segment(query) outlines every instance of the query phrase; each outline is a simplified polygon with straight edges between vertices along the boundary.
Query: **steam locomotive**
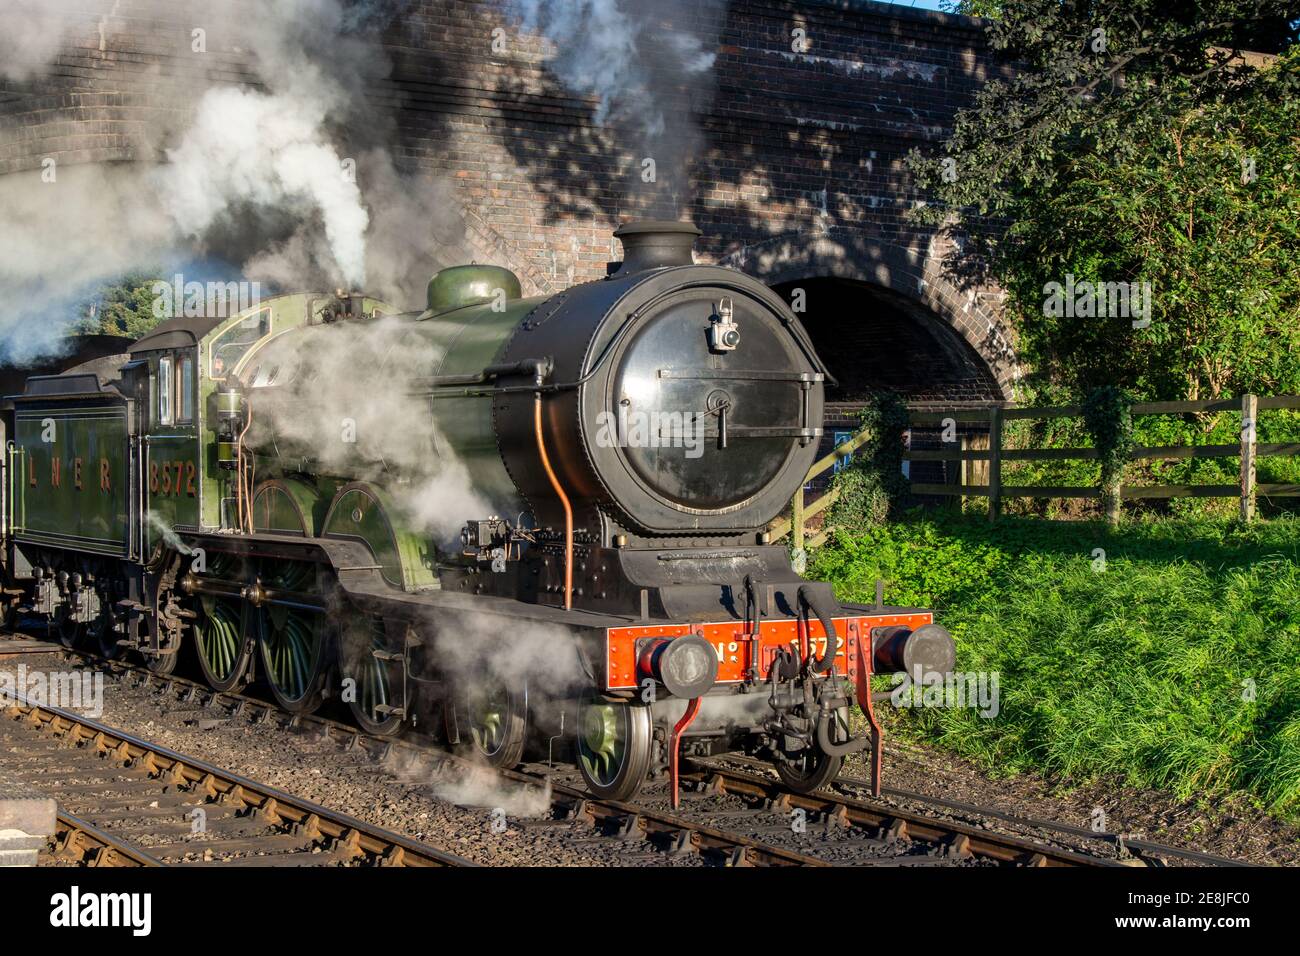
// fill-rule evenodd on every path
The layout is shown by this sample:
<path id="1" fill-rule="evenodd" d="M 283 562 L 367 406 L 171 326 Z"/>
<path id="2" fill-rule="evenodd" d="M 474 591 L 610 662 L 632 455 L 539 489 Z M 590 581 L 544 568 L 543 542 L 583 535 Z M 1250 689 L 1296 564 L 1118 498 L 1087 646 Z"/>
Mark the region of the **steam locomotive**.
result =
<path id="1" fill-rule="evenodd" d="M 161 674 L 190 652 L 213 689 L 233 692 L 259 680 L 284 710 L 307 714 L 333 698 L 367 733 L 395 735 L 413 726 L 498 767 L 518 764 L 528 745 L 566 744 L 593 794 L 627 800 L 650 778 L 668 772 L 676 799 L 678 755 L 743 751 L 769 759 L 786 785 L 805 792 L 831 781 L 847 754 L 871 748 L 878 787 L 881 740 L 873 709 L 872 673 L 927 674 L 952 670 L 954 641 L 926 609 L 840 604 L 827 584 L 803 579 L 767 528 L 802 484 L 819 451 L 826 372 L 797 318 L 777 295 L 742 273 L 693 263 L 694 225 L 635 221 L 616 230 L 625 252 L 606 277 L 549 297 L 523 298 L 516 275 L 496 265 L 453 266 L 430 279 L 425 311 L 402 314 L 361 293 L 277 295 L 227 317 L 174 317 L 120 352 L 28 379 L 3 407 L 3 596 L 5 615 L 38 615 L 66 644 L 85 643 L 106 656 L 132 652 Z M 871 730 L 856 735 L 848 717 L 855 697 Z"/>

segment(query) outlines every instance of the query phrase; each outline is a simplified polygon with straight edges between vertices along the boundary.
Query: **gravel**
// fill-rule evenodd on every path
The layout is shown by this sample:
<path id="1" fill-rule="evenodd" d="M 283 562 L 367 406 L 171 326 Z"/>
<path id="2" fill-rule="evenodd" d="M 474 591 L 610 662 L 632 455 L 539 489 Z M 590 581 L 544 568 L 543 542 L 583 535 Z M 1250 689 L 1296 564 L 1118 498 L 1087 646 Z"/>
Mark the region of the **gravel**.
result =
<path id="1" fill-rule="evenodd" d="M 396 748 L 383 761 L 362 750 L 348 750 L 308 729 L 298 732 L 182 702 L 162 690 L 128 687 L 109 675 L 105 682 L 103 723 L 323 805 L 432 844 L 482 864 L 504 866 L 701 866 L 710 862 L 690 853 L 672 857 L 645 840 L 607 837 L 586 822 L 553 819 L 548 793 L 500 779 L 485 769 L 466 770 Z M 1300 864 L 1300 828 L 1270 816 L 1242 799 L 1180 801 L 1166 793 L 1130 788 L 1110 779 L 1079 783 L 1030 774 L 998 777 L 935 746 L 886 738 L 886 786 L 1086 828 L 1103 812 L 1106 829 L 1158 842 L 1266 864 Z M 805 820 L 802 832 L 793 827 L 790 813 L 752 806 L 734 795 L 688 794 L 678 816 L 838 863 L 871 862 L 906 855 L 902 862 L 924 865 L 953 862 L 929 856 L 927 847 L 884 847 L 859 830 L 825 826 L 819 819 Z M 0 660 L 0 672 L 66 670 L 69 666 L 59 655 L 28 655 Z M 650 785 L 637 800 L 646 808 L 669 811 L 665 780 Z M 866 762 L 856 755 L 845 766 L 846 775 L 867 777 Z M 573 775 L 555 777 L 573 784 Z"/>

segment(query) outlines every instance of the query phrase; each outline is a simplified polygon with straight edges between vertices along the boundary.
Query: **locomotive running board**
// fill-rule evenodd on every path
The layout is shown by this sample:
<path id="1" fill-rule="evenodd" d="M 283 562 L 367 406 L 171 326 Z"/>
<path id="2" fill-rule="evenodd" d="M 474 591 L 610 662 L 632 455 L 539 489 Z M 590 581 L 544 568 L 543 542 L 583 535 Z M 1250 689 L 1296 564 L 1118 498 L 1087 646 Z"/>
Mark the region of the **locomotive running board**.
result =
<path id="1" fill-rule="evenodd" d="M 183 538 L 189 543 L 203 547 L 211 553 L 226 553 L 244 556 L 311 561 L 327 565 L 334 571 L 340 591 L 361 610 L 379 614 L 394 614 L 418 621 L 431 610 L 462 614 L 483 615 L 517 621 L 528 620 L 584 630 L 601 630 L 628 625 L 637 618 L 583 610 L 524 603 L 510 598 L 439 589 L 405 591 L 395 587 L 386 580 L 368 547 L 359 541 L 333 538 L 309 538 L 293 535 L 258 534 L 254 536 L 184 533 Z"/>

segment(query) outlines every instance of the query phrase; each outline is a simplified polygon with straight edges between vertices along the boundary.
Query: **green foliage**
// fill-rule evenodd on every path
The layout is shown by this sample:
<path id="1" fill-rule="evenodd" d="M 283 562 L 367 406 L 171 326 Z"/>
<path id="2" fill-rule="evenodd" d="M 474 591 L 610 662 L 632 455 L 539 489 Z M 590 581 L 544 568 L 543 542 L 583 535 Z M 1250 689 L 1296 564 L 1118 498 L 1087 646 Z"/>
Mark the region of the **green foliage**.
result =
<path id="1" fill-rule="evenodd" d="M 947 12 L 956 13 L 970 16 L 989 17 L 996 17 L 1000 15 L 1004 0 L 946 0 L 944 6 Z"/>
<path id="2" fill-rule="evenodd" d="M 1246 791 L 1271 811 L 1300 817 L 1300 521 L 1286 520 L 1243 526 L 1230 522 L 1152 521 L 1111 528 L 1101 522 L 1043 522 L 1009 517 L 990 527 L 986 521 L 944 517 L 909 521 L 840 537 L 815 555 L 809 573 L 832 581 L 843 600 L 871 601 L 876 577 L 883 578 L 888 603 L 933 605 L 958 642 L 958 670 L 999 673 L 1000 714 L 987 720 L 971 709 L 908 710 L 891 715 L 894 732 L 932 739 L 998 771 L 1047 770 L 1082 780 L 1102 775 L 1191 797 Z"/>
<path id="3" fill-rule="evenodd" d="M 164 281 L 152 272 L 137 272 L 127 274 L 99 288 L 87 299 L 82 308 L 83 317 L 74 325 L 74 332 L 85 334 L 103 334 L 138 338 L 153 328 L 161 321 L 154 313 L 153 305 L 156 297 L 153 291 L 154 283 Z"/>
<path id="4" fill-rule="evenodd" d="M 1108 513 L 1116 513 L 1119 506 L 1118 489 L 1133 446 L 1132 433 L 1131 397 L 1115 386 L 1104 386 L 1093 391 L 1083 403 L 1084 423 L 1092 439 L 1100 465 L 1100 484 L 1103 506 Z"/>
<path id="5" fill-rule="evenodd" d="M 1300 272 L 1293 265 L 1300 250 L 1300 96 L 1300 51 L 1291 50 L 1269 69 L 1244 66 L 1234 50 L 1285 47 L 1291 32 L 1283 25 L 1288 5 L 1280 0 L 1217 0 L 1200 5 L 1194 18 L 1158 0 L 1063 3 L 1057 0 L 980 4 L 980 13 L 996 12 L 988 33 L 993 47 L 1018 64 L 1014 78 L 992 80 L 957 120 L 952 137 L 937 154 L 910 158 L 920 185 L 938 200 L 920 215 L 970 234 L 974 254 L 956 265 L 1007 287 L 1021 355 L 1033 369 L 1032 385 L 1058 384 L 1079 395 L 1104 384 L 1119 384 L 1150 398 L 1195 398 L 1254 391 L 1264 394 L 1300 391 Z M 1151 283 L 1154 314 L 1145 326 L 1122 314 L 1075 317 L 1045 309 L 1046 286 L 1083 281 Z"/>
<path id="6" fill-rule="evenodd" d="M 850 465 L 837 473 L 831 486 L 839 493 L 837 499 L 830 509 L 827 520 L 831 525 L 855 530 L 880 525 L 888 519 L 892 505 L 891 495 L 883 486 L 878 474 Z"/>
<path id="7" fill-rule="evenodd" d="M 831 487 L 839 494 L 826 519 L 836 527 L 856 529 L 878 525 L 897 512 L 898 503 L 908 493 L 908 483 L 902 472 L 904 433 L 908 425 L 908 411 L 902 399 L 892 391 L 872 394 L 860 416 L 860 427 L 869 431 L 870 436 L 850 462 L 836 474 Z"/>

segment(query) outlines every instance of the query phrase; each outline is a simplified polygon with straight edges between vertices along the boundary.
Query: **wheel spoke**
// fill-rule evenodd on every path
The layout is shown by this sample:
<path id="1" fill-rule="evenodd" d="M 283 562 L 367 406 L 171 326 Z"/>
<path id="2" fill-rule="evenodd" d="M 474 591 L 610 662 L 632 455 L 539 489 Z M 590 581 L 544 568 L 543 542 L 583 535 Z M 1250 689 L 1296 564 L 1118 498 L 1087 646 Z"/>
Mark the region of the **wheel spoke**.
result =
<path id="1" fill-rule="evenodd" d="M 199 602 L 197 609 L 198 615 L 194 627 L 197 648 L 206 673 L 212 682 L 222 685 L 236 676 L 236 669 L 241 666 L 243 639 L 241 615 L 232 601 L 214 598 L 210 603 Z"/>

